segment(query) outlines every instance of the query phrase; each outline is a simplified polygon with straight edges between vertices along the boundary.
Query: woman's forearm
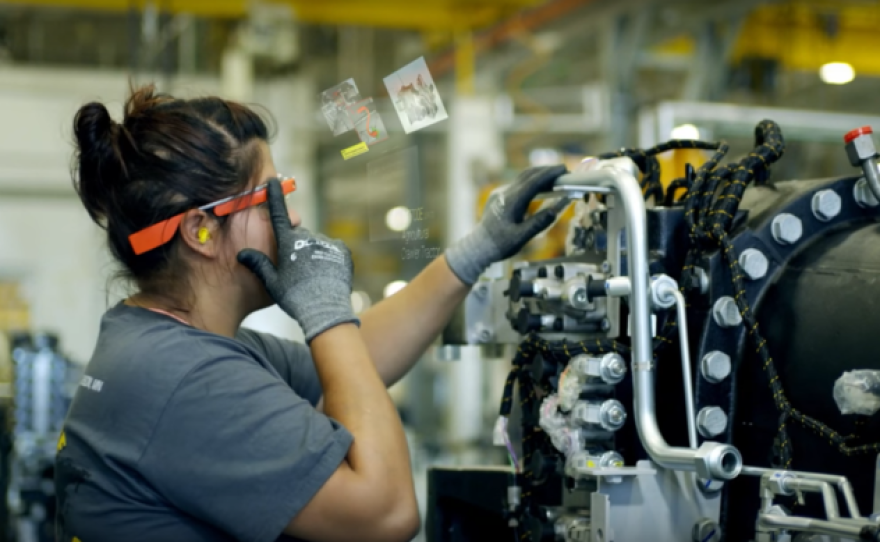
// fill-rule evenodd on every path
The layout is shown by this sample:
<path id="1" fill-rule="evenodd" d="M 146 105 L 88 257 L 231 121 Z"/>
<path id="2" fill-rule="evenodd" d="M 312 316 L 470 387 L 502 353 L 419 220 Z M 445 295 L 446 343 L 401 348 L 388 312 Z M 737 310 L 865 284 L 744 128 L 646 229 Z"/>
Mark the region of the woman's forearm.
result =
<path id="1" fill-rule="evenodd" d="M 469 289 L 451 270 L 443 256 L 431 263 L 401 291 L 370 308 L 361 315 L 361 333 L 369 352 L 384 383 L 389 386 L 396 382 L 412 367 L 447 324 L 457 307 L 466 297 Z"/>
<path id="2" fill-rule="evenodd" d="M 352 469 L 369 480 L 389 486 L 397 486 L 398 491 L 411 492 L 413 487 L 407 443 L 399 415 L 387 392 L 385 385 L 378 375 L 365 344 L 356 326 L 344 323 L 318 335 L 311 343 L 312 354 L 323 389 L 323 409 L 326 414 L 340 423 L 353 435 L 354 440 L 347 459 Z"/>

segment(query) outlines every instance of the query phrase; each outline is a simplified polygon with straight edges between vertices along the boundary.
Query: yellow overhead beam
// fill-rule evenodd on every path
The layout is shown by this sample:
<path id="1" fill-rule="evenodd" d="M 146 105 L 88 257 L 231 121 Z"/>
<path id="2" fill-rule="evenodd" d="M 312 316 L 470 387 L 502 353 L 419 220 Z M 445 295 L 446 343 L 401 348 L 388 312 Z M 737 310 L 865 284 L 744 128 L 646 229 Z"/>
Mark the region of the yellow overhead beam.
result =
<path id="1" fill-rule="evenodd" d="M 734 60 L 749 57 L 776 58 L 786 69 L 814 71 L 828 62 L 847 62 L 853 66 L 857 74 L 880 76 L 880 56 L 876 55 L 880 47 L 880 34 L 876 31 L 880 23 L 880 6 L 873 4 L 847 5 L 842 3 L 832 8 L 830 3 L 821 6 L 804 4 L 789 4 L 757 9 L 745 24 L 734 54 Z M 827 17 L 833 15 L 833 21 Z"/>
<path id="2" fill-rule="evenodd" d="M 758 8 L 747 18 L 732 54 L 732 63 L 749 57 L 776 59 L 784 69 L 800 71 L 817 71 L 823 65 L 830 62 L 846 62 L 853 66 L 857 75 L 880 76 L 880 33 L 876 32 L 880 24 L 880 4 L 821 2 L 801 2 Z M 689 56 L 695 52 L 695 40 L 690 36 L 680 36 L 652 49 L 655 53 L 668 55 Z"/>
<path id="3" fill-rule="evenodd" d="M 427 30 L 459 30 L 463 28 L 480 28 L 526 8 L 540 4 L 543 0 L 427 0 L 359 0 L 272 0 L 264 3 L 290 6 L 297 20 L 314 24 L 371 26 L 389 28 Z M 245 18 L 253 4 L 251 0 L 4 0 L 0 3 L 88 10 L 121 12 L 133 9 L 141 10 L 149 6 L 167 13 L 186 13 L 204 17 L 227 18 Z"/>

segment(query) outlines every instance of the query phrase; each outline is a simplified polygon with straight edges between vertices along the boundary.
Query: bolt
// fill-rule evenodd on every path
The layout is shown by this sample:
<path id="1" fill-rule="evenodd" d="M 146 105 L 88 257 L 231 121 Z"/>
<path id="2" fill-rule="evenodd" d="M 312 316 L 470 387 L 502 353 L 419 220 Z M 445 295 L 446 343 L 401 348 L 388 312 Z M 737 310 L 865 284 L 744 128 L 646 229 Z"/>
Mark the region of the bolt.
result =
<path id="1" fill-rule="evenodd" d="M 876 207 L 880 204 L 867 183 L 866 179 L 862 178 L 857 181 L 854 187 L 853 195 L 855 200 L 859 206 L 864 208 L 869 207 Z"/>
<path id="2" fill-rule="evenodd" d="M 716 542 L 721 540 L 721 532 L 717 523 L 709 518 L 704 518 L 694 524 L 692 534 L 692 540 L 695 542 Z"/>
<path id="3" fill-rule="evenodd" d="M 739 258 L 739 264 L 746 276 L 752 280 L 758 280 L 764 277 L 768 270 L 769 262 L 766 256 L 759 250 L 751 248 L 743 251 Z"/>
<path id="4" fill-rule="evenodd" d="M 615 378 L 620 378 L 626 374 L 626 368 L 625 364 L 622 359 L 618 354 L 608 354 L 608 356 L 613 356 L 611 360 L 608 364 L 608 370 L 611 376 Z"/>
<path id="5" fill-rule="evenodd" d="M 611 422 L 616 425 L 622 422 L 625 416 L 625 414 L 621 408 L 617 406 L 615 406 L 608 410 L 608 417 Z"/>
<path id="6" fill-rule="evenodd" d="M 731 371 L 731 360 L 729 356 L 723 352 L 719 351 L 711 351 L 704 356 L 701 362 L 701 369 L 703 377 L 708 381 L 712 383 L 719 383 L 729 376 Z"/>
<path id="7" fill-rule="evenodd" d="M 727 428 L 727 416 L 721 408 L 714 406 L 702 408 L 696 417 L 697 427 L 700 434 L 705 438 L 712 438 L 722 433 Z"/>
<path id="8" fill-rule="evenodd" d="M 607 261 L 603 261 L 601 265 L 601 269 L 603 273 L 610 273 L 611 269 L 611 263 Z"/>
<path id="9" fill-rule="evenodd" d="M 773 237 L 776 242 L 783 245 L 796 243 L 801 237 L 803 233 L 802 222 L 798 217 L 788 213 L 781 213 L 774 218 L 771 227 Z"/>
<path id="10" fill-rule="evenodd" d="M 583 304 L 587 303 L 587 294 L 585 289 L 579 288 L 574 292 L 573 299 L 574 303 L 579 304 Z"/>
<path id="11" fill-rule="evenodd" d="M 826 189 L 818 192 L 812 197 L 811 207 L 816 218 L 822 221 L 829 221 L 838 215 L 841 210 L 842 201 L 840 197 L 834 190 Z"/>
<path id="12" fill-rule="evenodd" d="M 710 479 L 704 478 L 697 478 L 696 483 L 697 486 L 700 491 L 705 494 L 708 495 L 714 494 L 720 492 L 724 486 L 724 482 L 719 480 Z"/>
<path id="13" fill-rule="evenodd" d="M 742 323 L 742 316 L 734 299 L 729 296 L 725 296 L 719 298 L 715 303 L 713 307 L 713 315 L 716 323 L 720 326 L 725 328 L 736 327 Z"/>
<path id="14" fill-rule="evenodd" d="M 605 332 L 609 331 L 611 327 L 610 320 L 607 318 L 603 318 L 600 324 L 601 328 L 602 331 Z"/>

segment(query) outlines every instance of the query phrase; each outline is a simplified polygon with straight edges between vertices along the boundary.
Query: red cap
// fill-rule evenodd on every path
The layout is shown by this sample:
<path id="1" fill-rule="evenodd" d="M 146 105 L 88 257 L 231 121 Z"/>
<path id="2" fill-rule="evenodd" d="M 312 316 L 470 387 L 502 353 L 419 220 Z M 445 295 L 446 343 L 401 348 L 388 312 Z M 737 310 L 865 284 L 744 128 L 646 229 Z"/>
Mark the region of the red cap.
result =
<path id="1" fill-rule="evenodd" d="M 844 140 L 847 144 L 851 142 L 858 137 L 862 135 L 872 134 L 874 132 L 870 126 L 865 126 L 860 128 L 855 129 L 849 132 L 844 136 Z"/>

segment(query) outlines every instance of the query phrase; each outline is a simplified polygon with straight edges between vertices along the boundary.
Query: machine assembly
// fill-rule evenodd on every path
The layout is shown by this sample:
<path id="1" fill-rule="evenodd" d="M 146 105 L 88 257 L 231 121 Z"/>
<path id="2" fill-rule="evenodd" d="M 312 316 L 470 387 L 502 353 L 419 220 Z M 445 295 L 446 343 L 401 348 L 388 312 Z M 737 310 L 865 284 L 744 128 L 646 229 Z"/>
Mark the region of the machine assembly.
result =
<path id="1" fill-rule="evenodd" d="M 490 540 L 618 542 L 880 540 L 880 493 L 877 482 L 880 423 L 870 416 L 880 409 L 880 364 L 871 343 L 880 320 L 875 302 L 880 275 L 880 181 L 870 127 L 845 134 L 845 151 L 856 171 L 851 176 L 811 181 L 770 181 L 770 167 L 784 155 L 782 131 L 774 122 L 765 120 L 756 127 L 754 149 L 737 161 L 721 165 L 730 147 L 724 142 L 672 141 L 647 150 L 626 149 L 584 161 L 581 167 L 562 177 L 544 199 L 572 198 L 581 201 L 564 258 L 512 264 L 508 278 L 483 280 L 472 292 L 465 307 L 469 341 L 475 344 L 509 345 L 513 356 L 493 441 L 510 452 L 512 467 L 434 468 L 429 473 L 428 541 L 439 542 Z M 666 187 L 660 185 L 657 155 L 672 149 L 701 149 L 712 157 Z"/>

